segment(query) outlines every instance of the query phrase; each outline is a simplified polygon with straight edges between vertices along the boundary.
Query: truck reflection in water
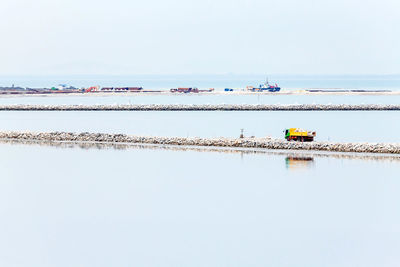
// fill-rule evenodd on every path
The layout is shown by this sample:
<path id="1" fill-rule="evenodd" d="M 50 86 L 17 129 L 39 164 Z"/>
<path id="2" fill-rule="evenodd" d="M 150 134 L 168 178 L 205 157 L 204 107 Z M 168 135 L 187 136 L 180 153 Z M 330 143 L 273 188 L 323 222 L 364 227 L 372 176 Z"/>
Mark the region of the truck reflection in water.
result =
<path id="1" fill-rule="evenodd" d="M 300 170 L 309 169 L 313 167 L 314 167 L 315 162 L 313 157 L 301 156 L 287 156 L 285 159 L 286 167 L 287 169 L 292 170 Z"/>

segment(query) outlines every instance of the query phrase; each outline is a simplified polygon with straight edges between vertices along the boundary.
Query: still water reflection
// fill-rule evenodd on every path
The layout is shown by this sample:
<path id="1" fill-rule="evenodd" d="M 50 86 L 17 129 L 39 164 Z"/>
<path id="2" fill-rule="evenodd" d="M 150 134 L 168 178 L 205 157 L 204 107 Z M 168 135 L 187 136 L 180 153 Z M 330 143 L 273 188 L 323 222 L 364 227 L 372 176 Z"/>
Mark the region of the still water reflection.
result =
<path id="1" fill-rule="evenodd" d="M 297 156 L 287 156 L 285 159 L 286 164 L 286 168 L 290 170 L 296 170 L 312 168 L 314 165 L 314 158 L 309 156 L 299 156 L 295 155 Z"/>
<path id="2" fill-rule="evenodd" d="M 52 145 L 44 143 L 16 143 L 2 142 L 0 146 L 0 214 L 0 265 L 5 266 L 262 266 L 396 266 L 399 261 L 400 237 L 399 178 L 400 158 L 385 155 L 342 154 L 249 150 L 239 150 L 171 147 L 57 143 Z M 298 171 L 287 167 L 287 159 L 294 160 L 312 161 L 312 167 L 303 167 Z"/>

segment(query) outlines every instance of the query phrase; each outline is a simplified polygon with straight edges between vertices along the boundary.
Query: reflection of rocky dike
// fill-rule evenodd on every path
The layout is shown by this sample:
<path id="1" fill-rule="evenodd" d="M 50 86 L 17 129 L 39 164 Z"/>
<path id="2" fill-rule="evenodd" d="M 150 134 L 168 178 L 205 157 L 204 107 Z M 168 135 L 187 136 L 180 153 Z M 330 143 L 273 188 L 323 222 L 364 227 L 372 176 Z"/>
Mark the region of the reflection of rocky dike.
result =
<path id="1" fill-rule="evenodd" d="M 288 151 L 278 150 L 276 151 L 256 148 L 224 147 L 212 147 L 186 146 L 151 144 L 118 143 L 90 142 L 53 141 L 13 139 L 0 139 L 0 143 L 16 145 L 28 145 L 49 146 L 66 149 L 80 148 L 81 149 L 92 149 L 105 150 L 109 149 L 122 150 L 136 149 L 157 150 L 182 151 L 207 152 L 237 154 L 245 155 L 256 154 L 261 154 L 275 156 L 284 156 L 287 165 L 288 160 L 294 162 L 299 161 L 308 165 L 310 160 L 314 165 L 314 158 L 328 158 L 345 159 L 362 160 L 400 162 L 400 155 L 379 154 L 349 153 L 325 152 L 311 151 L 313 152 L 303 151 Z"/>
<path id="2" fill-rule="evenodd" d="M 337 110 L 350 111 L 387 110 L 400 110 L 400 105 L 380 104 L 289 104 L 285 105 L 281 104 L 210 104 L 200 104 L 196 105 L 186 104 L 159 104 L 137 105 L 26 105 L 19 104 L 15 105 L 0 105 L 0 111 L 308 111 L 329 110 L 333 111 Z"/>

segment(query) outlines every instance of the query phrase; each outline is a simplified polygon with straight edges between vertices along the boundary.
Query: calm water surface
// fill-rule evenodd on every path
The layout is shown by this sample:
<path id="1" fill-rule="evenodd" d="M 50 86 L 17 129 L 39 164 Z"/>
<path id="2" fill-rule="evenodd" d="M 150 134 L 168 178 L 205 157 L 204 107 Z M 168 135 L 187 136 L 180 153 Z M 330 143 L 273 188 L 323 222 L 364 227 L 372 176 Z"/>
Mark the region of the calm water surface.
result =
<path id="1" fill-rule="evenodd" d="M 344 154 L 327 154 L 273 151 L 243 151 L 147 146 L 94 146 L 65 144 L 56 146 L 0 142 L 0 265 L 37 267 L 64 266 L 280 266 L 312 267 L 329 266 L 397 267 L 399 262 L 400 236 L 400 158 L 380 155 Z M 0 130 L 97 132 L 160 136 L 237 137 L 243 127 L 246 135 L 282 137 L 284 128 L 300 127 L 317 131 L 317 141 L 399 142 L 398 112 L 116 112 L 0 112 Z M 99 97 L 78 96 L 68 97 L 1 97 L 0 104 L 221 104 L 267 104 L 322 103 L 349 104 L 372 103 L 399 104 L 400 96 L 231 96 L 227 95 L 119 96 Z M 265 77 L 211 79 L 142 77 L 30 78 L 0 77 L 0 85 L 47 86 L 65 82 L 79 87 L 100 84 L 104 86 L 142 86 L 152 89 L 181 86 L 214 87 L 243 87 Z M 284 88 L 350 88 L 399 90 L 400 80 L 398 76 L 389 78 L 366 77 L 306 78 L 272 77 Z"/>
<path id="2" fill-rule="evenodd" d="M 1 143 L 0 148 L 0 214 L 0 265 L 5 266 L 97 266 L 302 266 L 306 267 L 333 266 L 398 266 L 400 243 L 400 181 L 399 177 L 400 161 L 396 159 L 377 160 L 354 157 L 300 156 L 296 158 L 296 154 L 244 153 L 177 151 L 169 149 L 146 148 L 114 149 L 72 148 Z"/>
<path id="3" fill-rule="evenodd" d="M 326 111 L 298 112 L 274 111 L 238 112 L 220 111 L 200 112 L 192 111 L 188 112 L 182 111 L 155 112 L 151 111 L 142 112 L 118 111 L 111 111 L 79 112 L 73 111 L 63 112 L 39 111 L 35 112 L 23 111 L 1 111 L 0 116 L 0 130 L 37 131 L 52 131 L 122 133 L 136 135 L 156 136 L 207 137 L 238 137 L 243 127 L 246 136 L 255 136 L 259 137 L 270 136 L 282 138 L 284 128 L 298 127 L 317 131 L 317 140 L 323 141 L 358 142 L 400 142 L 399 136 L 394 133 L 400 132 L 399 111 Z"/>
<path id="4" fill-rule="evenodd" d="M 115 104 L 400 104 L 400 95 L 308 95 L 230 95 L 188 94 L 166 95 L 143 95 L 139 94 L 135 95 L 130 94 L 128 95 L 121 93 L 121 95 L 111 94 L 107 96 L 84 95 L 80 96 L 40 96 L 16 97 L 14 96 L 0 97 L 0 105 L 13 104 L 41 104 L 52 105 L 56 104 L 60 105 L 69 104 L 106 104 L 110 105 Z"/>

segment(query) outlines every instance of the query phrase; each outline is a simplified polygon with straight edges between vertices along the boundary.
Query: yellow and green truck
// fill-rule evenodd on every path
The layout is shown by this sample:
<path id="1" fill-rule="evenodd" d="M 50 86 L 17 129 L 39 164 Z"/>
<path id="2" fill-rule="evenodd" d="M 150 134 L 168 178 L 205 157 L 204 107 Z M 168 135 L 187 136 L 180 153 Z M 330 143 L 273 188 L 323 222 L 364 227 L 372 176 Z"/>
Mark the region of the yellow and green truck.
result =
<path id="1" fill-rule="evenodd" d="M 285 139 L 288 141 L 294 141 L 309 142 L 314 141 L 314 137 L 316 136 L 316 132 L 314 131 L 308 131 L 298 128 L 289 128 L 284 131 L 285 133 Z"/>

